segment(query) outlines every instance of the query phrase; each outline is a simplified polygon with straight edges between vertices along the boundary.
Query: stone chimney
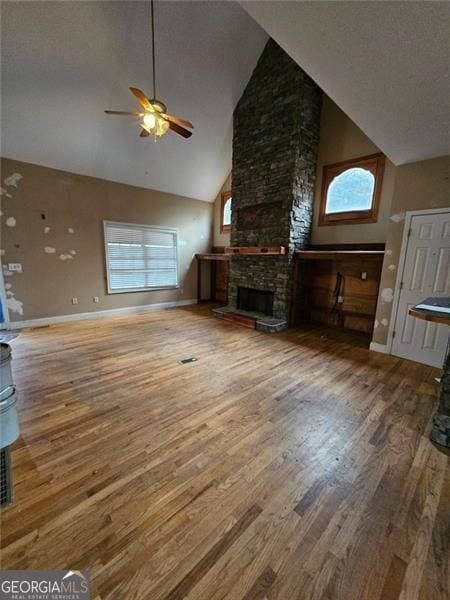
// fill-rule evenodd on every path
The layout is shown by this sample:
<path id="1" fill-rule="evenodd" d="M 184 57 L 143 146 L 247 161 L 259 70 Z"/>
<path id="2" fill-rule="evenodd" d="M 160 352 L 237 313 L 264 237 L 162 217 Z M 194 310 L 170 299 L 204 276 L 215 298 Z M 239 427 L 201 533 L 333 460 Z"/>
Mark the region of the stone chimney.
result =
<path id="1" fill-rule="evenodd" d="M 306 73 L 270 38 L 234 113 L 232 189 L 233 196 L 231 246 L 286 246 L 285 256 L 233 255 L 231 259 L 229 286 L 229 306 L 239 308 L 239 287 L 273 294 L 272 316 L 288 324 L 292 291 L 293 251 L 307 247 L 310 239 L 315 176 L 318 150 L 321 102 L 321 91 Z"/>

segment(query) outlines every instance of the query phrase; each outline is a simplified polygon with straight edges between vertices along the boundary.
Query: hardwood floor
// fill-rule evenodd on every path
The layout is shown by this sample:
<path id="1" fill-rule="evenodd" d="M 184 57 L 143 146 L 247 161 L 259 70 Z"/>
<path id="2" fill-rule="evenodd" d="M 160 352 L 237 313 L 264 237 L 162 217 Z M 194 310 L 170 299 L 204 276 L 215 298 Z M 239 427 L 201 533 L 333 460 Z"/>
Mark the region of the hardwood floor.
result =
<path id="1" fill-rule="evenodd" d="M 450 475 L 447 456 L 432 445 L 427 436 L 436 401 L 435 369 L 366 350 L 359 339 L 322 329 L 293 330 L 282 334 L 265 334 L 213 319 L 206 305 L 78 322 L 25 331 L 12 342 L 14 375 L 20 392 L 21 437 L 13 447 L 16 503 L 1 513 L 2 569 L 52 568 L 91 569 L 94 599 L 282 600 L 446 600 L 450 597 L 449 572 Z M 181 365 L 179 359 L 196 356 L 199 362 Z"/>

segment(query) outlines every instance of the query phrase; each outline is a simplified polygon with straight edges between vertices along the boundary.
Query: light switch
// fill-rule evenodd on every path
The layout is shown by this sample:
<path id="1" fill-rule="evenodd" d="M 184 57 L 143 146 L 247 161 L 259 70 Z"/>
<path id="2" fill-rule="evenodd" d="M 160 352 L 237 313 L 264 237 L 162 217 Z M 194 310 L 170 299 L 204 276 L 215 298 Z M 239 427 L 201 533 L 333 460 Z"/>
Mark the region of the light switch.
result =
<path id="1" fill-rule="evenodd" d="M 8 266 L 8 270 L 20 273 L 22 272 L 22 264 L 20 263 L 9 263 Z"/>

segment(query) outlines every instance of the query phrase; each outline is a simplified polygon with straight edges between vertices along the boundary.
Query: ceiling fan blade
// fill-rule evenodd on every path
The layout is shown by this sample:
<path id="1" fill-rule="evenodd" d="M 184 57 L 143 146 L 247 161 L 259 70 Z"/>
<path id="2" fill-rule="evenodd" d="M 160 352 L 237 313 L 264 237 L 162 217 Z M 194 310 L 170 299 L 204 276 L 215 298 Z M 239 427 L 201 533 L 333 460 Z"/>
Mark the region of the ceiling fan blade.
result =
<path id="1" fill-rule="evenodd" d="M 141 131 L 140 136 L 141 137 L 149 137 L 150 135 L 150 134 L 147 130 L 143 128 Z"/>
<path id="2" fill-rule="evenodd" d="M 185 127 L 194 128 L 193 124 L 191 122 L 176 116 L 163 113 L 162 114 L 163 118 L 164 118 L 170 122 L 174 123 L 182 127 Z"/>
<path id="3" fill-rule="evenodd" d="M 103 111 L 107 114 L 118 115 L 124 115 L 129 116 L 142 117 L 144 113 L 140 113 L 135 111 L 120 111 L 108 110 Z"/>
<path id="4" fill-rule="evenodd" d="M 173 122 L 169 121 L 169 128 L 180 135 L 185 138 L 187 138 L 191 137 L 192 133 L 192 132 L 185 129 L 177 124 Z"/>
<path id="5" fill-rule="evenodd" d="M 153 106 L 145 95 L 140 89 L 132 87 L 129 88 L 131 92 L 137 99 L 143 108 L 145 109 L 153 112 L 154 110 Z"/>

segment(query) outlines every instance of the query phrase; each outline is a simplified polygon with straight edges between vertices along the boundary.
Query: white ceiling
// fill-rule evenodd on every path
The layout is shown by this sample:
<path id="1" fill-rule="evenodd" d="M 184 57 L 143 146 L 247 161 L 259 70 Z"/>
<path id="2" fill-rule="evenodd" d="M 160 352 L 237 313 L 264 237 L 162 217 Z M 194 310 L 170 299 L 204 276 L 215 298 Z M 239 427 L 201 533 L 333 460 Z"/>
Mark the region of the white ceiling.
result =
<path id="1" fill-rule="evenodd" d="M 191 120 L 195 127 L 193 136 L 187 141 L 171 132 L 155 143 L 150 139 L 139 139 L 140 126 L 131 118 L 104 115 L 104 109 L 134 110 L 139 106 L 128 90 L 129 85 L 139 87 L 151 96 L 151 69 L 149 3 L 145 2 L 2 2 L 2 112 L 1 139 L 3 156 L 79 173 L 209 201 L 213 200 L 231 170 L 232 114 L 268 37 L 236 2 L 155 2 L 157 65 L 157 96 L 168 106 L 168 112 Z"/>
<path id="2" fill-rule="evenodd" d="M 450 154 L 450 70 L 449 66 L 450 46 L 450 2 L 304 2 L 240 1 L 243 7 L 316 82 L 395 164 L 400 164 Z"/>

